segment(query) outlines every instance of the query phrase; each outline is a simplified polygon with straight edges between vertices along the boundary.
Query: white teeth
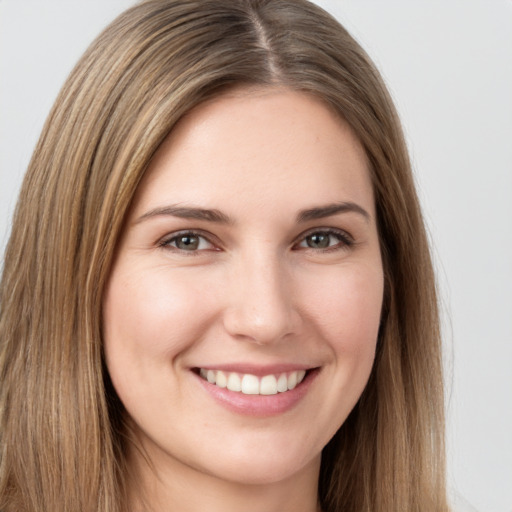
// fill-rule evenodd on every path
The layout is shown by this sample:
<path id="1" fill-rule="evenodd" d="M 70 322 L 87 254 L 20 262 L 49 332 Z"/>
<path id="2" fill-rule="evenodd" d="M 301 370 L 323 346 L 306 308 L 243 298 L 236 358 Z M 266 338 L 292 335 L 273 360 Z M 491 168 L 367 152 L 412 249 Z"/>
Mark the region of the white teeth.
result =
<path id="1" fill-rule="evenodd" d="M 251 374 L 245 374 L 241 375 L 234 372 L 229 373 L 218 370 L 211 370 L 200 369 L 199 373 L 201 377 L 210 383 L 222 388 L 226 388 L 231 391 L 254 395 L 273 395 L 291 390 L 301 383 L 306 374 L 305 370 L 294 371 L 288 373 L 283 373 L 278 376 L 272 374 L 264 376 L 260 378 Z"/>
<path id="2" fill-rule="evenodd" d="M 288 380 L 286 374 L 281 374 L 278 379 L 277 382 L 277 391 L 280 392 L 284 392 L 288 390 Z"/>
<path id="3" fill-rule="evenodd" d="M 227 386 L 227 378 L 225 373 L 221 371 L 218 371 L 216 377 L 216 385 L 222 388 L 226 388 Z"/>
<path id="4" fill-rule="evenodd" d="M 246 394 L 250 394 L 254 395 L 259 394 L 259 380 L 255 375 L 245 374 L 242 379 L 241 389 L 242 393 Z"/>
<path id="5" fill-rule="evenodd" d="M 259 392 L 263 395 L 273 395 L 278 393 L 277 385 L 277 378 L 273 375 L 267 375 L 261 379 Z"/>
<path id="6" fill-rule="evenodd" d="M 292 372 L 288 377 L 288 389 L 290 390 L 295 388 L 297 384 L 297 372 Z"/>
<path id="7" fill-rule="evenodd" d="M 241 387 L 241 380 L 238 374 L 234 373 L 230 373 L 227 382 L 227 388 L 231 391 L 240 392 L 242 388 Z"/>

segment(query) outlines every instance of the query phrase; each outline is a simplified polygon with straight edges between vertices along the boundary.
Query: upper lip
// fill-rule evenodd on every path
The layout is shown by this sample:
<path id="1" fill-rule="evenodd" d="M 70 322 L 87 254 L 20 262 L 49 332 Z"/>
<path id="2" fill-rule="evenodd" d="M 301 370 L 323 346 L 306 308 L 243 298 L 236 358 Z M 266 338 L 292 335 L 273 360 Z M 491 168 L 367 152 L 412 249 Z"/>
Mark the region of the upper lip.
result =
<path id="1" fill-rule="evenodd" d="M 307 371 L 315 368 L 318 366 L 300 364 L 286 363 L 266 365 L 259 365 L 248 363 L 234 363 L 230 364 L 211 364 L 195 367 L 196 369 L 215 370 L 219 370 L 225 372 L 230 372 L 242 374 L 250 374 L 260 377 L 273 374 L 279 374 L 302 370 Z"/>

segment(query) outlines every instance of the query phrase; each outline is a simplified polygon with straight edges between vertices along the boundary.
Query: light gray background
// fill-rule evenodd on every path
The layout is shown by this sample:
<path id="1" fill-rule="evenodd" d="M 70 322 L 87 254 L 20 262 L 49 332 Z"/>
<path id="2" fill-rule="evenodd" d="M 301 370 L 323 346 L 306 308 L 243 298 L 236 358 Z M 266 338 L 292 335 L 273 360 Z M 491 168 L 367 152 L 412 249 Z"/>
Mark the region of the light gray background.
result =
<path id="1" fill-rule="evenodd" d="M 408 139 L 428 224 L 432 236 L 443 302 L 447 363 L 449 483 L 481 512 L 512 512 L 512 0 L 318 0 L 319 4 L 335 14 L 367 49 L 385 76 L 400 111 Z M 91 40 L 116 14 L 132 4 L 134 0 L 0 0 L 0 250 L 2 254 L 9 230 L 11 216 L 22 177 L 46 115 L 70 69 Z"/>

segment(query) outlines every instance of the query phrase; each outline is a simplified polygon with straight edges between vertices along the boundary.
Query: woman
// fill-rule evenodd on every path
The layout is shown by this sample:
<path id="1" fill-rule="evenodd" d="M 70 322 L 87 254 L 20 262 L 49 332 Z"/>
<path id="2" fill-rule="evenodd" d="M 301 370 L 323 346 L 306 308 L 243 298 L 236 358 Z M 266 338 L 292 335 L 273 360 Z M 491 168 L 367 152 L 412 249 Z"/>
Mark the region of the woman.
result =
<path id="1" fill-rule="evenodd" d="M 5 510 L 212 510 L 447 511 L 444 486 L 442 381 L 436 296 L 428 246 L 399 122 L 383 83 L 365 53 L 336 21 L 320 9 L 304 1 L 206 1 L 146 0 L 124 13 L 98 37 L 72 72 L 48 119 L 25 179 L 6 255 L 1 289 L 2 397 L 0 506 Z"/>

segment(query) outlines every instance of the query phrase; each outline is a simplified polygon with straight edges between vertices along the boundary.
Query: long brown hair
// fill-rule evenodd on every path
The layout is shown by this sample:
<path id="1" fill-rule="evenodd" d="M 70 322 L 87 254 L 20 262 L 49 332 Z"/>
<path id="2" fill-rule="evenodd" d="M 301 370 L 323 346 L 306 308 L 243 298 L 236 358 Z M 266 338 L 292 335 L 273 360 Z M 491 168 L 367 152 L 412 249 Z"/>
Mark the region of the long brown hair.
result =
<path id="1" fill-rule="evenodd" d="M 323 452 L 318 496 L 324 512 L 347 510 L 353 512 L 446 511 L 444 481 L 443 404 L 439 327 L 434 279 L 428 245 L 400 123 L 383 82 L 367 55 L 339 23 L 318 7 L 304 0 L 146 0 L 122 14 L 97 38 L 71 73 L 47 120 L 24 181 L 5 258 L 1 289 L 0 346 L 0 507 L 7 512 L 122 511 L 126 471 L 122 406 L 111 386 L 103 364 L 101 322 L 102 296 L 125 215 L 153 154 L 179 119 L 194 107 L 235 85 L 282 86 L 311 93 L 322 99 L 350 124 L 366 151 L 371 167 L 386 283 L 381 327 L 373 373 L 358 404 Z"/>

